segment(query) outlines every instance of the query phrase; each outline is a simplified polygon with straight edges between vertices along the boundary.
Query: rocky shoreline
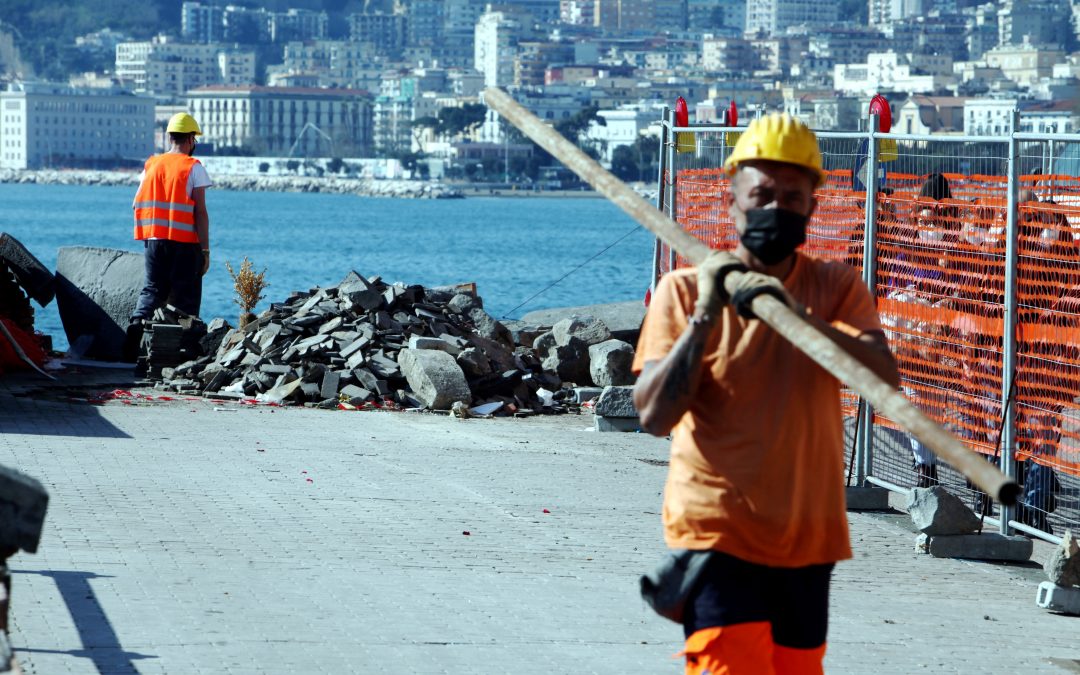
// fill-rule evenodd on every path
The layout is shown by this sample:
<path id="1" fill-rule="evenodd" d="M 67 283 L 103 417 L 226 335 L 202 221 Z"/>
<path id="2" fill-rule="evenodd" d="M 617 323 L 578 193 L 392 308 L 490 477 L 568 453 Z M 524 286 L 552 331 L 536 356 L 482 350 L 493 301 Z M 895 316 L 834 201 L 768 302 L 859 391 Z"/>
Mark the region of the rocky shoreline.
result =
<path id="1" fill-rule="evenodd" d="M 214 175 L 214 189 L 266 192 L 309 192 L 316 193 L 349 194 L 365 197 L 381 197 L 427 199 L 452 199 L 465 197 L 460 190 L 441 183 L 428 181 L 353 179 L 333 177 L 290 176 Z M 0 183 L 19 184 L 68 185 L 138 186 L 138 174 L 133 172 L 80 170 L 47 170 L 25 171 L 3 170 L 0 174 Z"/>

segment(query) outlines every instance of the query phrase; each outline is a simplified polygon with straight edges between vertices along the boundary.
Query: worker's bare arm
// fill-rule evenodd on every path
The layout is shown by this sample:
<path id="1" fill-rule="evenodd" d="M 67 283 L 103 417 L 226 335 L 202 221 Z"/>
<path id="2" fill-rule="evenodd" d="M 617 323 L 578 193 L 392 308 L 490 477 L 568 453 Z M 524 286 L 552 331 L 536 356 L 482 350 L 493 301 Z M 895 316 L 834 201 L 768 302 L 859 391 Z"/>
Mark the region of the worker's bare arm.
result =
<path id="1" fill-rule="evenodd" d="M 707 342 L 714 324 L 711 320 L 691 321 L 665 357 L 657 361 L 646 361 L 634 389 L 634 401 L 639 414 L 642 427 L 648 433 L 659 436 L 667 436 L 689 408 L 702 377 L 701 366 Z"/>
<path id="2" fill-rule="evenodd" d="M 841 331 L 830 324 L 812 315 L 804 316 L 815 327 L 841 347 L 880 378 L 895 388 L 900 388 L 900 378 L 897 364 L 882 331 L 867 331 L 855 337 Z"/>
<path id="3" fill-rule="evenodd" d="M 195 203 L 194 210 L 194 217 L 196 230 L 201 248 L 204 252 L 204 264 L 202 272 L 204 275 L 209 267 L 209 252 L 210 248 L 209 231 L 209 218 L 205 200 L 206 187 L 192 189 L 192 199 Z"/>

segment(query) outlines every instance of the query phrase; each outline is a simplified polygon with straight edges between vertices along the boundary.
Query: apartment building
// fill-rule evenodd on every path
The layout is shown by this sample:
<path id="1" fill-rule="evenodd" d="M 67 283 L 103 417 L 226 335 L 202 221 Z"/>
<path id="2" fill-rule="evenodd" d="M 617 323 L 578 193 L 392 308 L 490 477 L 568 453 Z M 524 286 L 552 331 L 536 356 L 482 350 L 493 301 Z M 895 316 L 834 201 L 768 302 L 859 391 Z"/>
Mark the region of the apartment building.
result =
<path id="1" fill-rule="evenodd" d="M 154 152 L 154 102 L 150 97 L 136 95 L 120 89 L 78 88 L 52 83 L 12 83 L 0 95 L 0 169 L 27 169 L 81 167 L 109 168 L 138 165 Z"/>

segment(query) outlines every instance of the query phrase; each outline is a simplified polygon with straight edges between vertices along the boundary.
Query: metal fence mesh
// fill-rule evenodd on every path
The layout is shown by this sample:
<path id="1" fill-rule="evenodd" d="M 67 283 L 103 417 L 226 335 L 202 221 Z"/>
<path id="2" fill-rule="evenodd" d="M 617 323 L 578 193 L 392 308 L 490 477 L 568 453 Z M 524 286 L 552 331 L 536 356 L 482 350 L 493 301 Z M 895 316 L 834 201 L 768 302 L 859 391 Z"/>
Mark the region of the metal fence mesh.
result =
<path id="1" fill-rule="evenodd" d="M 1080 236 L 1072 234 L 1080 219 L 1080 144 L 1049 140 L 1020 143 L 1017 186 L 1016 351 L 1012 381 L 1004 383 L 1009 141 L 995 142 L 878 140 L 879 183 L 874 248 L 874 291 L 882 321 L 900 366 L 903 390 L 917 406 L 994 463 L 1005 452 L 1015 456 L 1025 498 L 1016 519 L 1034 528 L 1055 533 L 1080 525 Z M 827 181 L 816 193 L 818 202 L 803 251 L 810 255 L 841 261 L 863 269 L 868 140 L 848 134 L 819 135 Z M 721 167 L 736 138 L 732 131 L 695 131 L 694 152 L 668 153 L 661 179 L 674 182 L 663 191 L 663 206 L 683 227 L 716 249 L 733 248 L 738 240 L 728 213 L 729 181 Z M 885 417 L 874 416 L 872 475 L 902 487 L 940 483 L 968 498 L 971 505 L 990 514 L 988 501 L 958 474 L 945 466 L 927 467 L 933 456 Z M 1000 448 L 1005 393 L 1010 393 L 1015 407 L 1016 446 Z M 688 263 L 660 245 L 656 276 Z M 849 419 L 856 415 L 857 398 L 845 391 L 844 412 Z"/>

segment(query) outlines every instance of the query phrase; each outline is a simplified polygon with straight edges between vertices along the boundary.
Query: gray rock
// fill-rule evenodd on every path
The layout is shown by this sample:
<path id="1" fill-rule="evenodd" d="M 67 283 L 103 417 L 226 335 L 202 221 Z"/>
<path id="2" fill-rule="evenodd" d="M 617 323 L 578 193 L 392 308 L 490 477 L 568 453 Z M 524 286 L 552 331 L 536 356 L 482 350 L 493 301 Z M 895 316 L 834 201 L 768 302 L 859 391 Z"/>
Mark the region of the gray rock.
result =
<path id="1" fill-rule="evenodd" d="M 557 343 L 561 345 L 567 344 L 571 338 L 577 338 L 589 346 L 612 339 L 611 333 L 603 322 L 591 316 L 574 316 L 562 320 L 555 324 L 552 329 Z"/>
<path id="2" fill-rule="evenodd" d="M 368 311 L 380 308 L 384 303 L 384 297 L 382 293 L 373 287 L 373 285 L 361 276 L 356 275 L 357 278 L 344 281 L 338 288 L 338 296 L 347 301 L 357 310 Z"/>
<path id="3" fill-rule="evenodd" d="M 463 372 L 452 356 L 445 352 L 429 350 L 402 349 L 398 356 L 398 363 L 415 397 L 426 407 L 439 410 L 447 410 L 457 401 L 472 402 L 471 393 Z"/>
<path id="4" fill-rule="evenodd" d="M 338 395 L 338 391 L 340 386 L 340 375 L 337 371 L 327 370 L 322 375 L 320 390 L 320 397 L 325 400 L 334 398 Z"/>
<path id="5" fill-rule="evenodd" d="M 21 288 L 42 307 L 46 306 L 53 298 L 55 293 L 55 280 L 53 274 L 15 238 L 8 234 L 0 232 L 0 268 L 5 264 L 14 275 Z"/>
<path id="6" fill-rule="evenodd" d="M 514 345 L 530 347 L 534 344 L 537 337 L 550 330 L 550 327 L 545 327 L 527 323 L 517 320 L 507 320 L 502 322 L 510 332 Z"/>
<path id="7" fill-rule="evenodd" d="M 143 284 L 144 270 L 143 254 L 113 249 L 86 247 L 63 247 L 58 250 L 55 289 L 58 309 L 69 343 L 73 345 L 88 335 L 89 346 L 83 355 L 90 358 L 111 361 L 121 361 L 127 328 Z"/>
<path id="8" fill-rule="evenodd" d="M 1080 586 L 1080 544 L 1071 530 L 1066 530 L 1061 543 L 1048 558 L 1044 564 L 1044 569 L 1050 581 L 1054 584 L 1061 587 Z"/>
<path id="9" fill-rule="evenodd" d="M 938 485 L 927 488 L 914 488 L 908 496 L 907 509 L 916 528 L 928 535 L 949 535 L 968 534 L 978 531 L 982 520 L 975 514 L 957 497 L 948 492 L 944 487 Z"/>
<path id="10" fill-rule="evenodd" d="M 612 339 L 590 346 L 589 351 L 590 373 L 593 383 L 598 387 L 632 385 L 635 379 L 631 370 L 634 354 L 634 349 L 630 344 L 617 340 Z"/>
<path id="11" fill-rule="evenodd" d="M 555 346 L 549 350 L 542 362 L 543 371 L 554 373 L 564 382 L 570 382 L 580 385 L 590 385 L 588 351 L 583 342 L 574 338 L 568 344 Z"/>
<path id="12" fill-rule="evenodd" d="M 999 533 L 985 532 L 981 534 L 967 534 L 937 535 L 919 534 L 916 540 L 916 550 L 927 553 L 934 557 L 1020 562 L 1029 560 L 1033 549 L 1032 539 L 1020 535 L 1006 536 Z"/>
<path id="13" fill-rule="evenodd" d="M 633 387 L 627 386 L 607 386 L 597 400 L 594 410 L 595 415 L 612 418 L 635 418 L 639 416 L 633 401 Z"/>
<path id="14" fill-rule="evenodd" d="M 603 387 L 578 387 L 573 390 L 575 403 L 582 404 L 598 397 L 603 393 Z"/>
<path id="15" fill-rule="evenodd" d="M 477 334 L 488 339 L 496 341 L 508 347 L 513 348 L 514 342 L 510 331 L 501 323 L 482 309 L 477 307 L 470 310 L 468 314 L 474 325 Z"/>
<path id="16" fill-rule="evenodd" d="M 526 314 L 522 317 L 521 322 L 542 325 L 553 325 L 561 320 L 576 315 L 588 315 L 596 317 L 606 325 L 614 338 L 636 344 L 645 312 L 645 307 L 642 301 L 632 301 L 588 306 L 537 310 Z"/>
<path id="17" fill-rule="evenodd" d="M 467 378 L 474 379 L 490 374 L 492 371 L 490 362 L 479 349 L 471 347 L 462 351 L 457 357 L 457 363 L 462 369 Z"/>
<path id="18" fill-rule="evenodd" d="M 532 345 L 533 348 L 541 358 L 546 357 L 550 350 L 555 347 L 557 343 L 553 332 L 549 331 L 536 337 Z"/>
<path id="19" fill-rule="evenodd" d="M 460 293 L 453 296 L 447 304 L 448 309 L 454 313 L 467 315 L 472 309 L 482 309 L 482 302 L 475 296 L 463 293 Z"/>

